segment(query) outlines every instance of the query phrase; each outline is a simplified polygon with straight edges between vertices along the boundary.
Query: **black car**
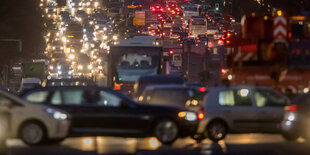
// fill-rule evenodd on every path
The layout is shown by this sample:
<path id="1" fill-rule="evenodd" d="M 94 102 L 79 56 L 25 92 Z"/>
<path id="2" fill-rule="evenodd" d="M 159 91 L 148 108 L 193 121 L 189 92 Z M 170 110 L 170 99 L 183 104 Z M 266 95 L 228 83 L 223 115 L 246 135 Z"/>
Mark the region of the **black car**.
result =
<path id="1" fill-rule="evenodd" d="M 91 87 L 47 87 L 45 88 L 35 89 L 24 94 L 22 98 L 31 102 L 53 106 L 64 110 L 71 113 L 71 131 L 69 136 L 109 136 L 132 137 L 147 137 L 154 136 L 164 144 L 171 144 L 179 137 L 184 137 L 193 135 L 196 131 L 198 123 L 197 114 L 181 107 L 163 106 L 154 105 L 138 104 L 125 96 L 113 90 L 107 88 Z"/>

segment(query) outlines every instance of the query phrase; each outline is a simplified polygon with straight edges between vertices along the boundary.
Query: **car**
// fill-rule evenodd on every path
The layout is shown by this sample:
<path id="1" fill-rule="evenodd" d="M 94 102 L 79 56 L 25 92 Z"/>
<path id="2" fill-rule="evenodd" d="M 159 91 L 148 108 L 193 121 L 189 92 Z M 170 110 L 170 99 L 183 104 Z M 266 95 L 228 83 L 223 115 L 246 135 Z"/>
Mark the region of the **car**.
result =
<path id="1" fill-rule="evenodd" d="M 66 137 L 69 130 L 70 124 L 70 115 L 67 113 L 57 108 L 46 105 L 35 104 L 25 101 L 18 97 L 14 95 L 4 91 L 0 90 L 0 110 L 1 116 L 5 116 L 9 119 L 6 121 L 2 119 L 1 124 L 7 124 L 9 131 L 8 130 L 5 136 L 8 138 L 19 138 L 25 143 L 29 145 L 38 145 L 46 143 L 53 143 L 60 142 Z M 38 94 L 37 98 L 42 94 Z M 1 129 L 5 129 L 2 125 Z M 4 117 L 0 117 L 3 119 Z"/>
<path id="2" fill-rule="evenodd" d="M 200 121 L 197 133 L 209 137 L 212 141 L 216 142 L 225 138 L 228 133 L 274 133 L 281 134 L 281 121 L 283 120 L 284 108 L 289 103 L 289 99 L 285 96 L 268 87 L 236 85 L 238 86 L 208 88 L 208 92 L 204 100 L 204 119 Z"/>
<path id="3" fill-rule="evenodd" d="M 310 140 L 310 132 L 309 134 L 310 126 L 310 98 L 310 94 L 304 94 L 299 96 L 298 96 L 291 101 L 291 104 L 286 107 L 285 106 L 285 111 L 284 118 L 281 124 L 282 130 L 285 137 L 290 140 L 295 140 L 299 137 L 305 138 L 307 142 L 308 141 Z"/>
<path id="4" fill-rule="evenodd" d="M 201 105 L 203 101 L 203 98 L 206 93 L 206 87 L 188 86 L 190 85 L 180 84 L 160 84 L 158 85 L 150 85 L 146 87 L 142 94 L 139 98 L 139 102 L 141 103 L 159 105 L 166 105 L 177 106 L 186 107 L 190 109 L 191 111 L 195 111 L 197 113 L 202 112 L 201 109 Z"/>
<path id="5" fill-rule="evenodd" d="M 45 87 L 64 86 L 95 86 L 95 84 L 91 79 L 81 78 L 63 78 L 61 79 L 51 79 L 46 81 Z"/>
<path id="6" fill-rule="evenodd" d="M 162 13 L 164 10 L 163 6 L 162 8 L 160 4 L 155 4 L 151 9 L 153 13 Z"/>
<path id="7" fill-rule="evenodd" d="M 140 96 L 143 92 L 146 87 L 150 85 L 167 84 L 183 84 L 184 82 L 185 81 L 181 78 L 177 76 L 165 75 L 152 75 L 150 76 L 146 76 L 140 77 L 136 83 L 135 82 L 134 89 L 134 96 L 136 97 L 140 97 Z"/>
<path id="8" fill-rule="evenodd" d="M 71 87 L 47 87 L 33 90 L 26 93 L 21 97 L 25 100 L 39 104 L 52 106 L 68 112 L 71 114 L 71 120 L 72 124 L 69 136 L 77 137 L 86 136 L 108 136 L 131 137 L 146 137 L 155 136 L 158 140 L 164 144 L 171 144 L 179 137 L 185 137 L 196 133 L 198 123 L 197 114 L 181 107 L 163 106 L 159 106 L 142 104 L 138 104 L 132 100 L 118 92 L 108 88 L 96 87 Z"/>
<path id="9" fill-rule="evenodd" d="M 206 42 L 208 40 L 207 36 L 203 34 L 199 34 L 196 38 L 196 42 Z"/>

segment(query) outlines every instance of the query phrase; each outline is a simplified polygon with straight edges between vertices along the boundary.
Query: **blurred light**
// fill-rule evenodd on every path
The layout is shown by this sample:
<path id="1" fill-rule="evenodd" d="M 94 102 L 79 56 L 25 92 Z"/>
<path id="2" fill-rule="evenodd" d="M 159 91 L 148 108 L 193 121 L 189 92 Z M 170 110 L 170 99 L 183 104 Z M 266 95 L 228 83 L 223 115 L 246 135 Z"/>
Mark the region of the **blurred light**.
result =
<path id="1" fill-rule="evenodd" d="M 88 69 L 91 69 L 89 70 L 93 69 L 93 66 L 92 65 L 88 65 Z"/>
<path id="2" fill-rule="evenodd" d="M 204 118 L 204 114 L 201 112 L 199 113 L 198 114 L 198 119 L 201 120 Z"/>
<path id="3" fill-rule="evenodd" d="M 199 91 L 200 89 L 200 92 L 206 92 L 206 87 L 200 87 Z"/>
<path id="4" fill-rule="evenodd" d="M 228 80 L 232 80 L 232 75 L 230 73 L 227 77 Z"/>
<path id="5" fill-rule="evenodd" d="M 52 70 L 55 68 L 52 66 L 50 66 L 49 69 Z"/>
<path id="6" fill-rule="evenodd" d="M 178 115 L 178 117 L 182 118 L 186 116 L 186 112 L 179 112 Z"/>
<path id="7" fill-rule="evenodd" d="M 296 104 L 291 104 L 293 105 L 286 106 L 285 109 L 286 110 L 290 112 L 297 112 L 298 107 L 297 106 Z"/>
<path id="8" fill-rule="evenodd" d="M 69 59 L 73 60 L 74 58 L 75 60 L 75 55 L 74 54 L 70 54 L 69 57 Z"/>
<path id="9" fill-rule="evenodd" d="M 113 38 L 113 40 L 117 40 L 118 38 L 118 37 L 114 35 Z"/>
<path id="10" fill-rule="evenodd" d="M 282 16 L 283 12 L 280 10 L 278 10 L 277 13 L 278 16 Z"/>
<path id="11" fill-rule="evenodd" d="M 78 65 L 78 69 L 81 70 L 83 69 L 83 66 L 82 65 Z"/>
<path id="12" fill-rule="evenodd" d="M 151 138 L 150 140 L 150 144 L 152 148 L 157 148 L 160 144 L 156 138 Z"/>
<path id="13" fill-rule="evenodd" d="M 227 74 L 227 70 L 225 69 L 221 69 L 221 71 L 222 75 L 223 75 Z"/>
<path id="14" fill-rule="evenodd" d="M 193 121 L 197 120 L 197 116 L 196 113 L 192 112 L 186 112 L 186 114 L 185 119 L 189 121 Z"/>
<path id="15" fill-rule="evenodd" d="M 175 51 L 171 50 L 169 52 L 170 55 L 174 54 L 174 52 Z"/>
<path id="16" fill-rule="evenodd" d="M 287 120 L 292 121 L 294 121 L 296 118 L 296 114 L 294 113 L 289 113 L 287 119 Z"/>
<path id="17" fill-rule="evenodd" d="M 243 98 L 244 97 L 248 96 L 249 92 L 249 90 L 247 89 L 242 89 L 240 90 L 240 94 Z"/>
<path id="18" fill-rule="evenodd" d="M 309 88 L 304 88 L 303 91 L 305 94 L 309 92 Z"/>

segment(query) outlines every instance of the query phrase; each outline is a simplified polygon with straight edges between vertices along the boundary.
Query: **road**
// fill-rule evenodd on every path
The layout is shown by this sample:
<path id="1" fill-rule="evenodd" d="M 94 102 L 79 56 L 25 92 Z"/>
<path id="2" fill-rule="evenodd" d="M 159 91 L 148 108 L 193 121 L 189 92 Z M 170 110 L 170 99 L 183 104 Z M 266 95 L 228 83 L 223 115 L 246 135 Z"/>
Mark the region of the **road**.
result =
<path id="1" fill-rule="evenodd" d="M 201 143 L 197 144 L 192 139 L 188 138 L 178 140 L 171 146 L 163 146 L 154 138 L 144 138 L 140 139 L 132 138 L 98 137 L 68 138 L 59 145 L 47 146 L 29 147 L 23 144 L 21 141 L 13 139 L 7 141 L 8 149 L 8 155 L 21 155 L 19 154 L 28 155 L 28 154 L 35 155 L 67 155 L 71 154 L 80 155 L 95 155 L 99 154 L 106 155 L 158 155 L 156 154 L 164 155 L 210 155 L 215 154 L 240 155 L 244 154 L 259 155 L 265 155 L 269 154 L 276 155 L 294 154 L 303 155 L 309 155 L 310 153 L 309 144 L 305 143 L 303 139 L 299 139 L 295 142 L 286 142 L 280 135 L 258 134 L 240 134 L 236 135 L 228 135 L 225 140 L 218 143 L 213 143 L 209 140 L 205 140 Z"/>

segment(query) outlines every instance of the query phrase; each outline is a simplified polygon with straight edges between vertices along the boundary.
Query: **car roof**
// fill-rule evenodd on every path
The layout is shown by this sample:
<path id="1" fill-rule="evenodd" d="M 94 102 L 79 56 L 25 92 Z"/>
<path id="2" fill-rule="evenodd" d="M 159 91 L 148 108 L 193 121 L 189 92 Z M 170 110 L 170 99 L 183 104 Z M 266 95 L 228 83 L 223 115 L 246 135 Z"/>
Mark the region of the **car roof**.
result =
<path id="1" fill-rule="evenodd" d="M 150 85 L 146 87 L 146 90 L 159 89 L 164 89 L 179 88 L 192 88 L 182 84 L 159 84 L 157 85 Z"/>
<path id="2" fill-rule="evenodd" d="M 216 90 L 231 89 L 243 89 L 241 88 L 250 89 L 260 88 L 263 89 L 272 89 L 269 87 L 264 86 L 260 86 L 244 85 L 235 85 L 233 86 L 227 86 L 229 87 L 225 86 L 211 87 L 210 86 L 209 90 Z"/>

